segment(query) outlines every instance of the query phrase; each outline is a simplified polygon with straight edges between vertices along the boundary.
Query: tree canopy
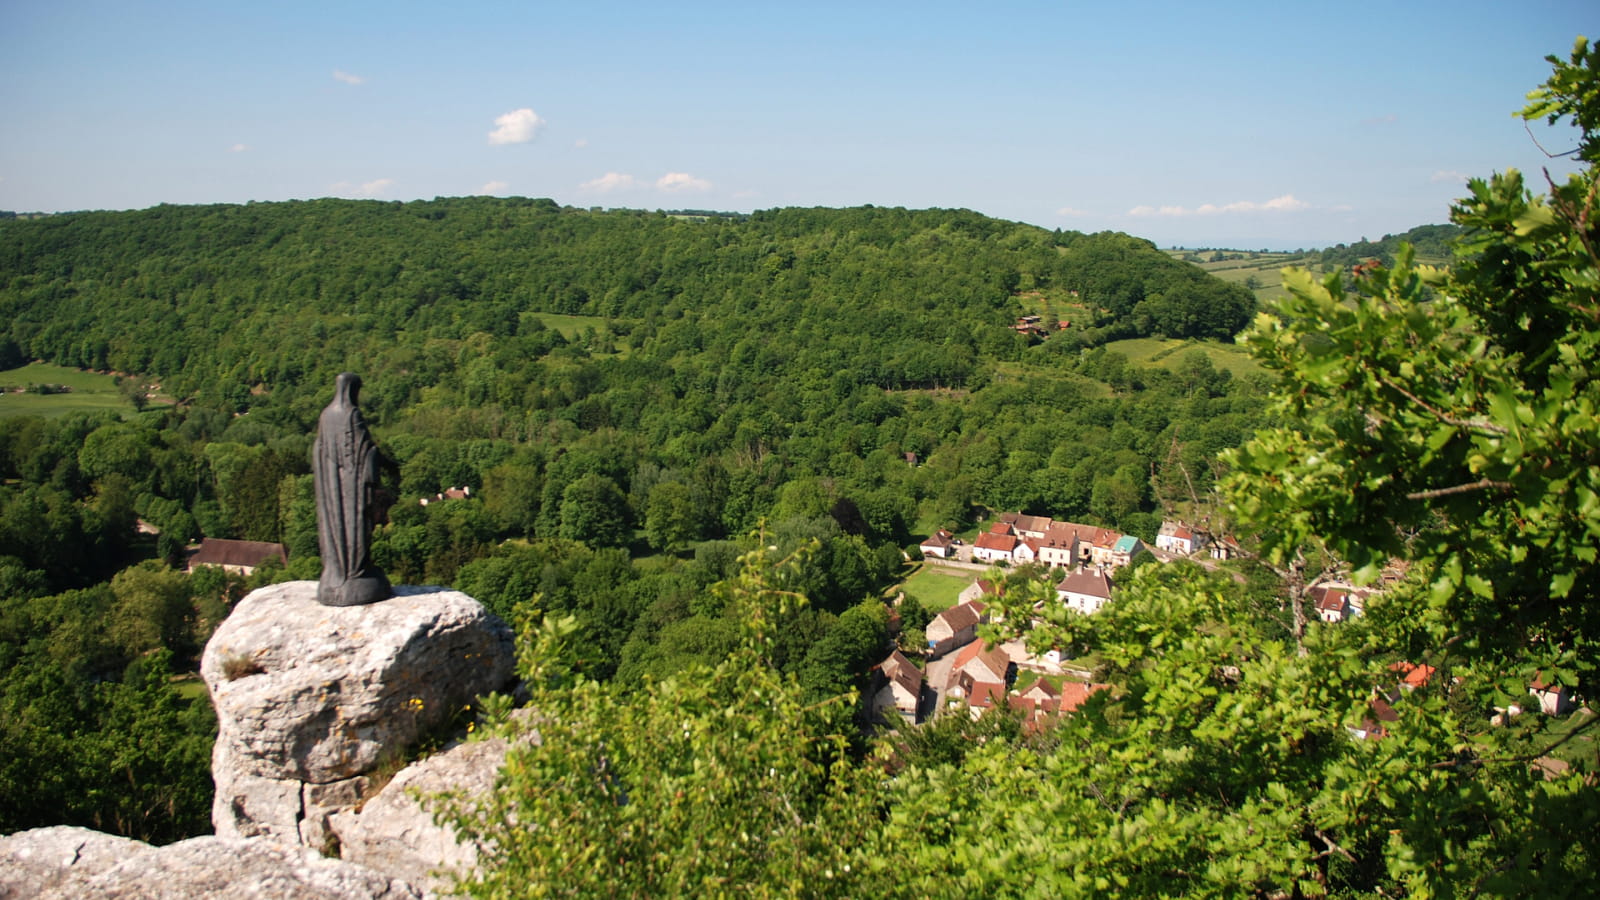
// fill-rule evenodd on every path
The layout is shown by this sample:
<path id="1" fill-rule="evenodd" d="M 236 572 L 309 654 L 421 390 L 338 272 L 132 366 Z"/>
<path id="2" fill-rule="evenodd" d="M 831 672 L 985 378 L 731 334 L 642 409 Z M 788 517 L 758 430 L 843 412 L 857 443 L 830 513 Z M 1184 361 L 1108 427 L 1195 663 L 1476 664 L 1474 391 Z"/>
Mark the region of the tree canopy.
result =
<path id="1" fill-rule="evenodd" d="M 1246 341 L 1280 380 L 1274 404 L 1281 421 L 1230 453 L 1223 512 L 1269 565 L 1312 554 L 1347 563 L 1357 580 L 1402 570 L 1353 622 L 1293 626 L 1248 586 L 1188 563 L 1141 566 L 1102 613 L 1081 617 L 1024 582 L 998 600 L 1004 632 L 1027 630 L 1030 648 L 1091 647 L 1110 686 L 1052 729 L 1011 731 L 953 716 L 915 738 L 892 735 L 853 755 L 821 710 L 798 706 L 806 686 L 771 669 L 768 623 L 792 599 L 802 561 L 751 553 L 731 592 L 748 626 L 742 648 L 722 663 L 656 684 L 632 707 L 596 683 L 543 677 L 536 704 L 564 739 L 516 750 L 489 810 L 457 810 L 465 827 L 496 845 L 483 879 L 463 886 L 481 896 L 674 893 L 769 896 L 1593 896 L 1600 881 L 1594 716 L 1525 713 L 1533 680 L 1592 692 L 1596 682 L 1596 547 L 1600 545 L 1600 387 L 1590 371 L 1600 333 L 1596 150 L 1600 143 L 1600 57 L 1581 38 L 1523 114 L 1577 122 L 1582 171 L 1534 196 L 1516 171 L 1473 182 L 1451 216 L 1465 230 L 1451 270 L 1417 269 L 1408 250 L 1346 289 L 1340 279 L 1291 275 L 1288 300 L 1255 321 Z M 671 764 L 663 777 L 636 762 L 647 745 Z M 577 809 L 553 801 L 557 784 L 589 792 Z M 1399 690 L 1399 673 L 1424 667 L 1426 676 Z M 810 728 L 815 741 L 791 741 L 793 727 Z M 641 817 L 692 826 L 655 830 Z M 591 847 L 571 866 L 561 850 Z"/>

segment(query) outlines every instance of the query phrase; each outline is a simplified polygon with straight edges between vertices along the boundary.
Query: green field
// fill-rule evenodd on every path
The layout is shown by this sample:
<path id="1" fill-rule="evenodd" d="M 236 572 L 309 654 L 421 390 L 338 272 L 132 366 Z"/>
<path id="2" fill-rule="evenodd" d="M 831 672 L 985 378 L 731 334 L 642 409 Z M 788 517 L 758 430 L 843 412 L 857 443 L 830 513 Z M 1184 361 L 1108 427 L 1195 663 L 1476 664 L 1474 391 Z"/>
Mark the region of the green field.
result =
<path id="1" fill-rule="evenodd" d="M 1252 287 L 1257 300 L 1264 302 L 1284 296 L 1281 273 L 1285 267 L 1305 268 L 1317 275 L 1325 274 L 1332 269 L 1322 263 L 1320 250 L 1306 253 L 1233 250 L 1214 250 L 1194 251 L 1183 249 L 1170 249 L 1165 251 L 1170 257 L 1191 262 L 1215 277 Z M 1449 264 L 1449 259 L 1419 253 L 1415 262 L 1420 265 L 1444 266 Z"/>
<path id="2" fill-rule="evenodd" d="M 1235 345 L 1211 341 L 1147 338 L 1136 338 L 1111 342 L 1105 345 L 1107 349 L 1125 355 L 1133 366 L 1158 367 L 1174 370 L 1181 362 L 1189 349 L 1198 348 L 1205 351 L 1216 369 L 1229 371 L 1236 377 L 1259 373 L 1263 371 L 1244 349 Z"/>
<path id="3" fill-rule="evenodd" d="M 975 576 L 971 572 L 947 570 L 931 565 L 923 565 L 902 584 L 904 591 L 926 609 L 940 612 L 957 604 L 960 592 L 974 582 Z"/>
<path id="4" fill-rule="evenodd" d="M 598 333 L 605 328 L 606 321 L 604 317 L 570 315 L 540 312 L 527 314 L 537 319 L 546 327 L 557 332 L 570 341 L 576 339 L 586 329 L 591 329 Z"/>
<path id="5" fill-rule="evenodd" d="M 34 363 L 27 366 L 0 372 L 0 384 L 9 390 L 0 396 L 0 418 L 34 415 L 46 417 L 58 417 L 77 411 L 92 412 L 110 410 L 125 416 L 134 412 L 132 403 L 118 388 L 112 376 L 41 363 Z M 63 385 L 72 389 L 69 393 L 47 394 L 11 392 L 30 384 Z"/>

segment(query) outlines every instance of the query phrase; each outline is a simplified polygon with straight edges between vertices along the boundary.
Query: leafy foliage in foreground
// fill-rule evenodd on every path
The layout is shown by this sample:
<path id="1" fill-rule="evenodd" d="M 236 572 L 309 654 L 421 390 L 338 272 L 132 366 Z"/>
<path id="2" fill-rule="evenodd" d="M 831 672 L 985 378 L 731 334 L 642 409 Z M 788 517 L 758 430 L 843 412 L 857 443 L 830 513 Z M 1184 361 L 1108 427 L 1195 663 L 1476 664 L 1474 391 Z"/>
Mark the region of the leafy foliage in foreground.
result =
<path id="1" fill-rule="evenodd" d="M 547 696 L 561 740 L 515 753 L 490 816 L 463 821 L 494 844 L 484 882 L 464 886 L 487 897 L 528 893 L 743 896 L 1593 896 L 1600 885 L 1600 811 L 1594 803 L 1593 715 L 1557 724 L 1532 712 L 1491 727 L 1493 708 L 1521 702 L 1534 672 L 1591 693 L 1595 687 L 1596 546 L 1600 544 L 1600 387 L 1588 370 L 1600 340 L 1596 162 L 1600 116 L 1600 58 L 1582 39 L 1526 113 L 1574 117 L 1582 127 L 1585 170 L 1544 198 L 1529 196 L 1515 172 L 1477 183 L 1454 215 L 1469 231 L 1454 273 L 1414 271 L 1406 254 L 1344 295 L 1339 280 L 1294 279 L 1286 318 L 1261 317 L 1249 341 L 1283 379 L 1279 402 L 1289 424 L 1263 433 L 1236 453 L 1227 491 L 1237 520 L 1254 528 L 1266 560 L 1283 562 L 1324 542 L 1369 577 L 1391 555 L 1409 561 L 1412 572 L 1353 621 L 1289 634 L 1276 616 L 1257 614 L 1242 584 L 1185 565 L 1141 567 L 1106 611 L 1086 619 L 1018 589 L 1000 604 L 1006 623 L 1041 618 L 1030 645 L 1093 647 L 1114 687 L 1054 729 L 1017 739 L 991 727 L 955 753 L 947 741 L 884 741 L 862 758 L 840 755 L 795 681 L 771 674 L 756 644 L 710 672 L 653 687 L 638 717 L 617 710 L 627 699 L 590 685 Z M 692 790 L 657 792 L 635 765 L 613 779 L 610 759 L 658 742 Z M 757 598 L 787 597 L 783 573 L 750 567 L 741 585 Z M 1424 662 L 1438 671 L 1409 694 L 1396 691 L 1393 662 Z M 1395 714 L 1376 741 L 1353 738 L 1351 727 L 1373 732 L 1377 691 L 1389 695 Z M 591 798 L 579 808 L 552 801 L 557 785 Z M 638 835 L 647 819 L 702 826 Z M 1559 774 L 1548 756 L 1588 740 Z M 561 853 L 576 847 L 583 870 L 561 868 Z"/>

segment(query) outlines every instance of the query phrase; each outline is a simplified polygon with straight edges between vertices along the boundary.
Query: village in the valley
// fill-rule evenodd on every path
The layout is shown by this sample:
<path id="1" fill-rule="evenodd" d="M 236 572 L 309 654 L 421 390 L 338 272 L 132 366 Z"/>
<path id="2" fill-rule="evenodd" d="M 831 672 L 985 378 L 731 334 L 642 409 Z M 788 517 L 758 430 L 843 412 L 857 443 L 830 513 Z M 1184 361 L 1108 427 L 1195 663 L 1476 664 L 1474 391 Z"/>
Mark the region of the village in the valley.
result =
<path id="1" fill-rule="evenodd" d="M 941 715 L 964 714 L 976 719 L 994 709 L 1008 709 L 1021 718 L 1025 729 L 1038 730 L 1079 709 L 1094 694 L 1116 686 L 1096 681 L 1094 658 L 1074 658 L 1060 647 L 1031 653 L 1024 635 L 993 643 L 984 640 L 979 628 L 991 622 L 995 597 L 1007 587 L 995 573 L 1030 567 L 1049 581 L 1059 604 L 1077 614 L 1093 616 L 1115 600 L 1118 583 L 1142 555 L 1159 565 L 1185 559 L 1210 568 L 1245 554 L 1237 540 L 1172 520 L 1163 523 L 1153 545 L 1113 529 L 1006 511 L 969 541 L 941 529 L 919 544 L 923 565 L 969 581 L 952 603 L 933 616 L 922 633 L 925 642 L 913 646 L 904 641 L 870 671 L 868 709 L 874 722 L 887 727 L 915 726 Z M 1437 678 L 1437 668 L 1426 663 L 1398 660 L 1389 666 L 1393 683 L 1373 692 L 1365 718 L 1344 725 L 1356 739 L 1375 740 L 1385 736 L 1403 696 Z M 1319 578 L 1304 591 L 1305 615 L 1332 625 L 1364 614 L 1369 600 L 1399 578 L 1399 568 L 1391 567 L 1377 585 L 1362 587 L 1334 575 Z M 207 538 L 187 551 L 187 570 L 210 565 L 244 577 L 269 560 L 287 561 L 283 544 Z M 1496 723 L 1527 710 L 1562 716 L 1580 706 L 1571 689 L 1537 675 L 1527 688 L 1532 701 L 1495 709 Z M 454 487 L 418 502 L 422 505 L 471 496 L 470 489 Z"/>
<path id="2" fill-rule="evenodd" d="M 1034 565 L 1049 573 L 1057 601 L 1080 615 L 1094 615 L 1114 601 L 1118 577 L 1143 553 L 1160 563 L 1189 559 L 1208 566 L 1241 556 L 1241 546 L 1230 536 L 1212 536 L 1178 521 L 1164 521 L 1153 546 L 1112 529 L 1008 511 L 968 543 L 941 529 L 919 545 L 926 565 L 971 572 L 972 580 L 951 606 L 936 614 L 925 629 L 926 647 L 896 649 L 872 670 L 870 709 L 876 721 L 889 726 L 917 725 L 939 715 L 964 714 L 976 719 L 991 710 L 1009 708 L 1021 717 L 1025 729 L 1036 730 L 1078 710 L 1092 695 L 1115 687 L 1095 681 L 1094 665 L 1069 657 L 1060 647 L 1031 653 L 1022 637 L 989 644 L 978 631 L 989 622 L 992 599 L 1006 585 L 994 578 L 993 567 Z M 1434 666 L 1400 660 L 1389 666 L 1395 683 L 1374 692 L 1365 719 L 1345 726 L 1353 738 L 1380 740 L 1397 717 L 1394 707 L 1407 692 L 1428 684 L 1438 673 Z M 1359 587 L 1343 579 L 1321 579 L 1305 592 L 1306 613 L 1329 625 L 1363 615 L 1368 601 L 1385 586 Z M 1529 686 L 1530 707 L 1548 715 L 1562 715 L 1577 707 L 1570 690 L 1537 677 Z M 1523 707 L 1514 704 L 1496 713 L 1499 719 L 1520 714 Z"/>

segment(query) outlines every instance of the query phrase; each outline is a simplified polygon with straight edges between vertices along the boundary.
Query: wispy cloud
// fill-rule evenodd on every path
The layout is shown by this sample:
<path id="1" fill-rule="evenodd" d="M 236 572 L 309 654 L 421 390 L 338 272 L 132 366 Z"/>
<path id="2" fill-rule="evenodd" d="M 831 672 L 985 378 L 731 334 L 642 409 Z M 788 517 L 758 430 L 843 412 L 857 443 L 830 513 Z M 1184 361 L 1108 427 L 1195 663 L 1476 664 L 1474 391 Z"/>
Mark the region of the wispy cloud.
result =
<path id="1" fill-rule="evenodd" d="M 1399 118 L 1393 113 L 1372 117 L 1362 120 L 1362 125 L 1372 126 L 1390 124 L 1396 122 Z"/>
<path id="2" fill-rule="evenodd" d="M 247 145 L 243 143 L 235 143 L 229 148 L 229 152 L 234 153 L 240 153 L 248 151 L 251 148 Z"/>
<path id="3" fill-rule="evenodd" d="M 517 144 L 531 142 L 545 122 L 530 108 L 525 107 L 502 114 L 494 120 L 496 128 L 488 134 L 488 142 L 492 145 Z"/>
<path id="4" fill-rule="evenodd" d="M 360 85 L 365 82 L 365 78 L 355 74 L 338 69 L 332 71 L 332 77 L 338 81 L 350 85 Z"/>
<path id="5" fill-rule="evenodd" d="M 585 138 L 580 138 L 574 141 L 574 147 L 580 149 L 587 148 L 589 141 Z"/>
<path id="6" fill-rule="evenodd" d="M 578 186 L 580 190 L 604 193 L 633 188 L 638 184 L 631 174 L 608 172 L 600 177 L 583 183 Z"/>
<path id="7" fill-rule="evenodd" d="M 672 172 L 662 176 L 656 183 L 658 189 L 669 192 L 694 191 L 709 190 L 712 186 L 709 181 L 681 172 Z"/>
<path id="8" fill-rule="evenodd" d="M 378 196 L 396 183 L 391 178 L 380 178 L 354 186 L 351 182 L 343 181 L 335 183 L 329 187 L 334 193 L 369 197 Z"/>
<path id="9" fill-rule="evenodd" d="M 1470 177 L 1464 173 L 1452 170 L 1438 170 L 1430 178 L 1431 183 L 1465 183 Z"/>
<path id="10" fill-rule="evenodd" d="M 1068 206 L 1060 208 L 1055 212 L 1059 216 L 1072 218 L 1088 216 L 1089 212 Z"/>
<path id="11" fill-rule="evenodd" d="M 484 184 L 479 190 L 478 194 L 489 195 L 504 193 L 509 187 L 509 183 L 504 181 L 497 180 L 493 180 Z"/>
<path id="12" fill-rule="evenodd" d="M 1267 212 L 1287 212 L 1308 209 L 1311 205 L 1296 198 L 1290 193 L 1262 202 L 1238 201 L 1222 205 L 1206 204 L 1191 209 L 1183 206 L 1163 206 L 1157 207 L 1142 205 L 1129 210 L 1128 215 L 1139 217 L 1175 217 Z"/>

